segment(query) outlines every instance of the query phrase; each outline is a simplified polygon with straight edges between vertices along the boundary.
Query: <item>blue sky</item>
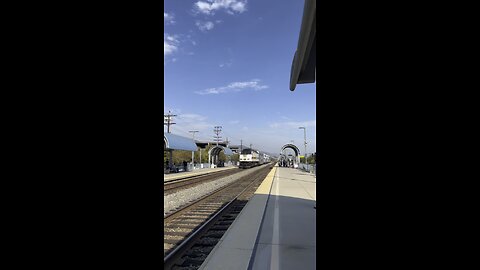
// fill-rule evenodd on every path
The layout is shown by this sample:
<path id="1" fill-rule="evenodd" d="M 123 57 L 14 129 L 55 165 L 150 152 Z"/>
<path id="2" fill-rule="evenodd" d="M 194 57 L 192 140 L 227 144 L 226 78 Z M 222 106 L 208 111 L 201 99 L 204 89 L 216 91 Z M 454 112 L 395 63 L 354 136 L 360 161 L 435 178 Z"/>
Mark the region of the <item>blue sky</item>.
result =
<path id="1" fill-rule="evenodd" d="M 175 125 L 171 125 L 171 132 L 183 136 L 191 136 L 190 130 L 197 130 L 201 132 L 195 134 L 196 139 L 213 140 L 213 127 L 219 125 L 223 127 L 221 136 L 228 139 L 233 144 L 240 144 L 241 138 L 244 145 L 252 144 L 253 148 L 277 154 L 283 145 L 292 141 L 304 152 L 303 142 L 304 134 L 298 127 L 307 126 L 308 153 L 315 152 L 316 100 L 315 84 L 298 85 L 294 92 L 289 91 L 289 83 L 291 64 L 298 40 L 304 1 L 298 0 L 204 0 L 200 1 L 176 0 L 165 0 L 164 8 L 164 113 L 171 111 L 179 116 L 174 117 Z"/>

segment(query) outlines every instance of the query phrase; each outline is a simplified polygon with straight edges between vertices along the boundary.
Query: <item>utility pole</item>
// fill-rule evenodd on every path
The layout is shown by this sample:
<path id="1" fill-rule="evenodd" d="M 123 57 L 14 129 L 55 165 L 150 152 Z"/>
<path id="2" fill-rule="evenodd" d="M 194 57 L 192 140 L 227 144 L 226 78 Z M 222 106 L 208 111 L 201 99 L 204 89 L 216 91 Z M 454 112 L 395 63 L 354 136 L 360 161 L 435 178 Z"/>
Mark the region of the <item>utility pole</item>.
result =
<path id="1" fill-rule="evenodd" d="M 218 142 L 220 141 L 221 137 L 220 135 L 219 137 L 220 131 L 221 133 L 222 126 L 215 126 L 214 129 L 214 134 L 215 132 L 216 136 L 214 136 L 214 141 L 216 141 L 216 145 L 218 146 Z"/>
<path id="2" fill-rule="evenodd" d="M 218 144 L 221 139 L 221 136 L 219 136 L 222 127 L 220 126 L 215 126 L 214 128 L 214 132 L 216 135 L 214 137 L 214 141 L 216 141 L 216 145 L 218 148 Z M 214 164 L 218 164 L 218 155 L 215 156 Z"/>
<path id="3" fill-rule="evenodd" d="M 228 136 L 226 139 L 226 147 L 230 146 L 229 145 Z M 225 157 L 230 161 L 231 161 L 231 157 L 227 156 Z"/>
<path id="4" fill-rule="evenodd" d="M 170 110 L 169 113 L 166 115 L 164 115 L 164 125 L 167 125 L 167 133 L 170 133 L 170 125 L 177 124 L 173 122 L 170 121 L 172 121 L 172 117 L 176 116 L 178 115 L 175 115 L 171 114 Z"/>
<path id="5" fill-rule="evenodd" d="M 240 155 L 241 153 L 243 149 L 242 150 L 243 146 L 243 142 L 241 139 L 240 151 Z"/>
<path id="6" fill-rule="evenodd" d="M 192 139 L 194 142 L 195 144 L 194 135 L 197 131 L 198 132 L 200 131 L 192 130 L 194 131 L 190 131 L 188 132 L 192 133 Z M 194 151 L 192 151 L 192 170 L 194 167 L 193 168 L 194 163 Z"/>
<path id="7" fill-rule="evenodd" d="M 304 144 L 305 150 L 304 154 L 305 164 L 307 164 L 307 149 L 306 134 L 306 127 L 299 127 L 299 129 L 304 129 Z"/>

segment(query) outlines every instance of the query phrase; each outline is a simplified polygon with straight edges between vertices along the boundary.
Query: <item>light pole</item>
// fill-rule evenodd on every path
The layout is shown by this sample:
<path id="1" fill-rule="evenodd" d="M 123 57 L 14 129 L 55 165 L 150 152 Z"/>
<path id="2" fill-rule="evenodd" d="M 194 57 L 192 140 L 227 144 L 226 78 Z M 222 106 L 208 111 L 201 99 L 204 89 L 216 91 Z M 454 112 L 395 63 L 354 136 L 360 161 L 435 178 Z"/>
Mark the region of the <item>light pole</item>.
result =
<path id="1" fill-rule="evenodd" d="M 215 132 L 216 136 L 214 136 L 216 143 L 217 148 L 218 146 L 218 144 L 221 138 L 221 136 L 219 136 L 220 132 L 221 132 L 222 126 L 215 126 L 214 129 L 214 134 Z M 219 155 L 218 154 L 214 156 L 213 161 L 212 159 L 213 164 L 218 165 L 218 163 Z M 208 165 L 211 166 L 210 164 Z M 210 160 L 208 161 L 210 162 Z"/>
<path id="2" fill-rule="evenodd" d="M 306 134 L 306 127 L 299 127 L 299 129 L 303 129 L 304 131 L 304 145 L 305 149 L 304 156 L 305 164 L 307 164 L 307 149 Z"/>
<path id="3" fill-rule="evenodd" d="M 200 131 L 192 130 L 194 131 L 190 131 L 188 132 L 192 133 L 192 139 L 194 142 L 195 143 L 194 139 L 194 135 L 197 131 L 198 132 Z M 194 167 L 194 151 L 192 151 L 192 171 Z"/>

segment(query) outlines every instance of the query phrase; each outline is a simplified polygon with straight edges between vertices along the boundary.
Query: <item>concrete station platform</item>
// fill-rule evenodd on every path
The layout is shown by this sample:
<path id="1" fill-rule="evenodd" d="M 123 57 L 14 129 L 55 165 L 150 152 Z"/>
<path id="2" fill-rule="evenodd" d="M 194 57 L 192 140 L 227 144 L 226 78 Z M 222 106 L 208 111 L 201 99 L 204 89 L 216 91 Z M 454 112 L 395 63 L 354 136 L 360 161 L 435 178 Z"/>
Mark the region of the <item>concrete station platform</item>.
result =
<path id="1" fill-rule="evenodd" d="M 229 167 L 210 168 L 196 169 L 192 171 L 175 173 L 168 174 L 164 174 L 164 182 L 178 179 L 186 177 L 197 176 L 225 170 L 233 169 L 235 168 L 239 168 L 236 166 L 227 166 Z"/>
<path id="2" fill-rule="evenodd" d="M 284 270 L 289 269 L 316 269 L 316 208 L 316 180 L 315 175 L 295 169 L 275 166 L 266 178 L 232 225 L 209 255 L 200 268 L 201 270 L 226 269 L 251 270 L 280 269 Z"/>

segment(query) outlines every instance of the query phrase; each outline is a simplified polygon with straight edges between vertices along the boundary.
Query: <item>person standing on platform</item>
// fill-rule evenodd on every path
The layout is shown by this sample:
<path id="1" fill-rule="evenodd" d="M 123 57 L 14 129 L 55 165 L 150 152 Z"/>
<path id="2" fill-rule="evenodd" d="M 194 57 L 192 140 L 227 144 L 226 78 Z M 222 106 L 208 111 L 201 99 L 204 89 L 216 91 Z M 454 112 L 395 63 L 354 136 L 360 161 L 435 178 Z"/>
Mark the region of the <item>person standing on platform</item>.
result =
<path id="1" fill-rule="evenodd" d="M 183 165 L 185 173 L 187 170 L 187 162 L 185 161 L 183 161 Z"/>

